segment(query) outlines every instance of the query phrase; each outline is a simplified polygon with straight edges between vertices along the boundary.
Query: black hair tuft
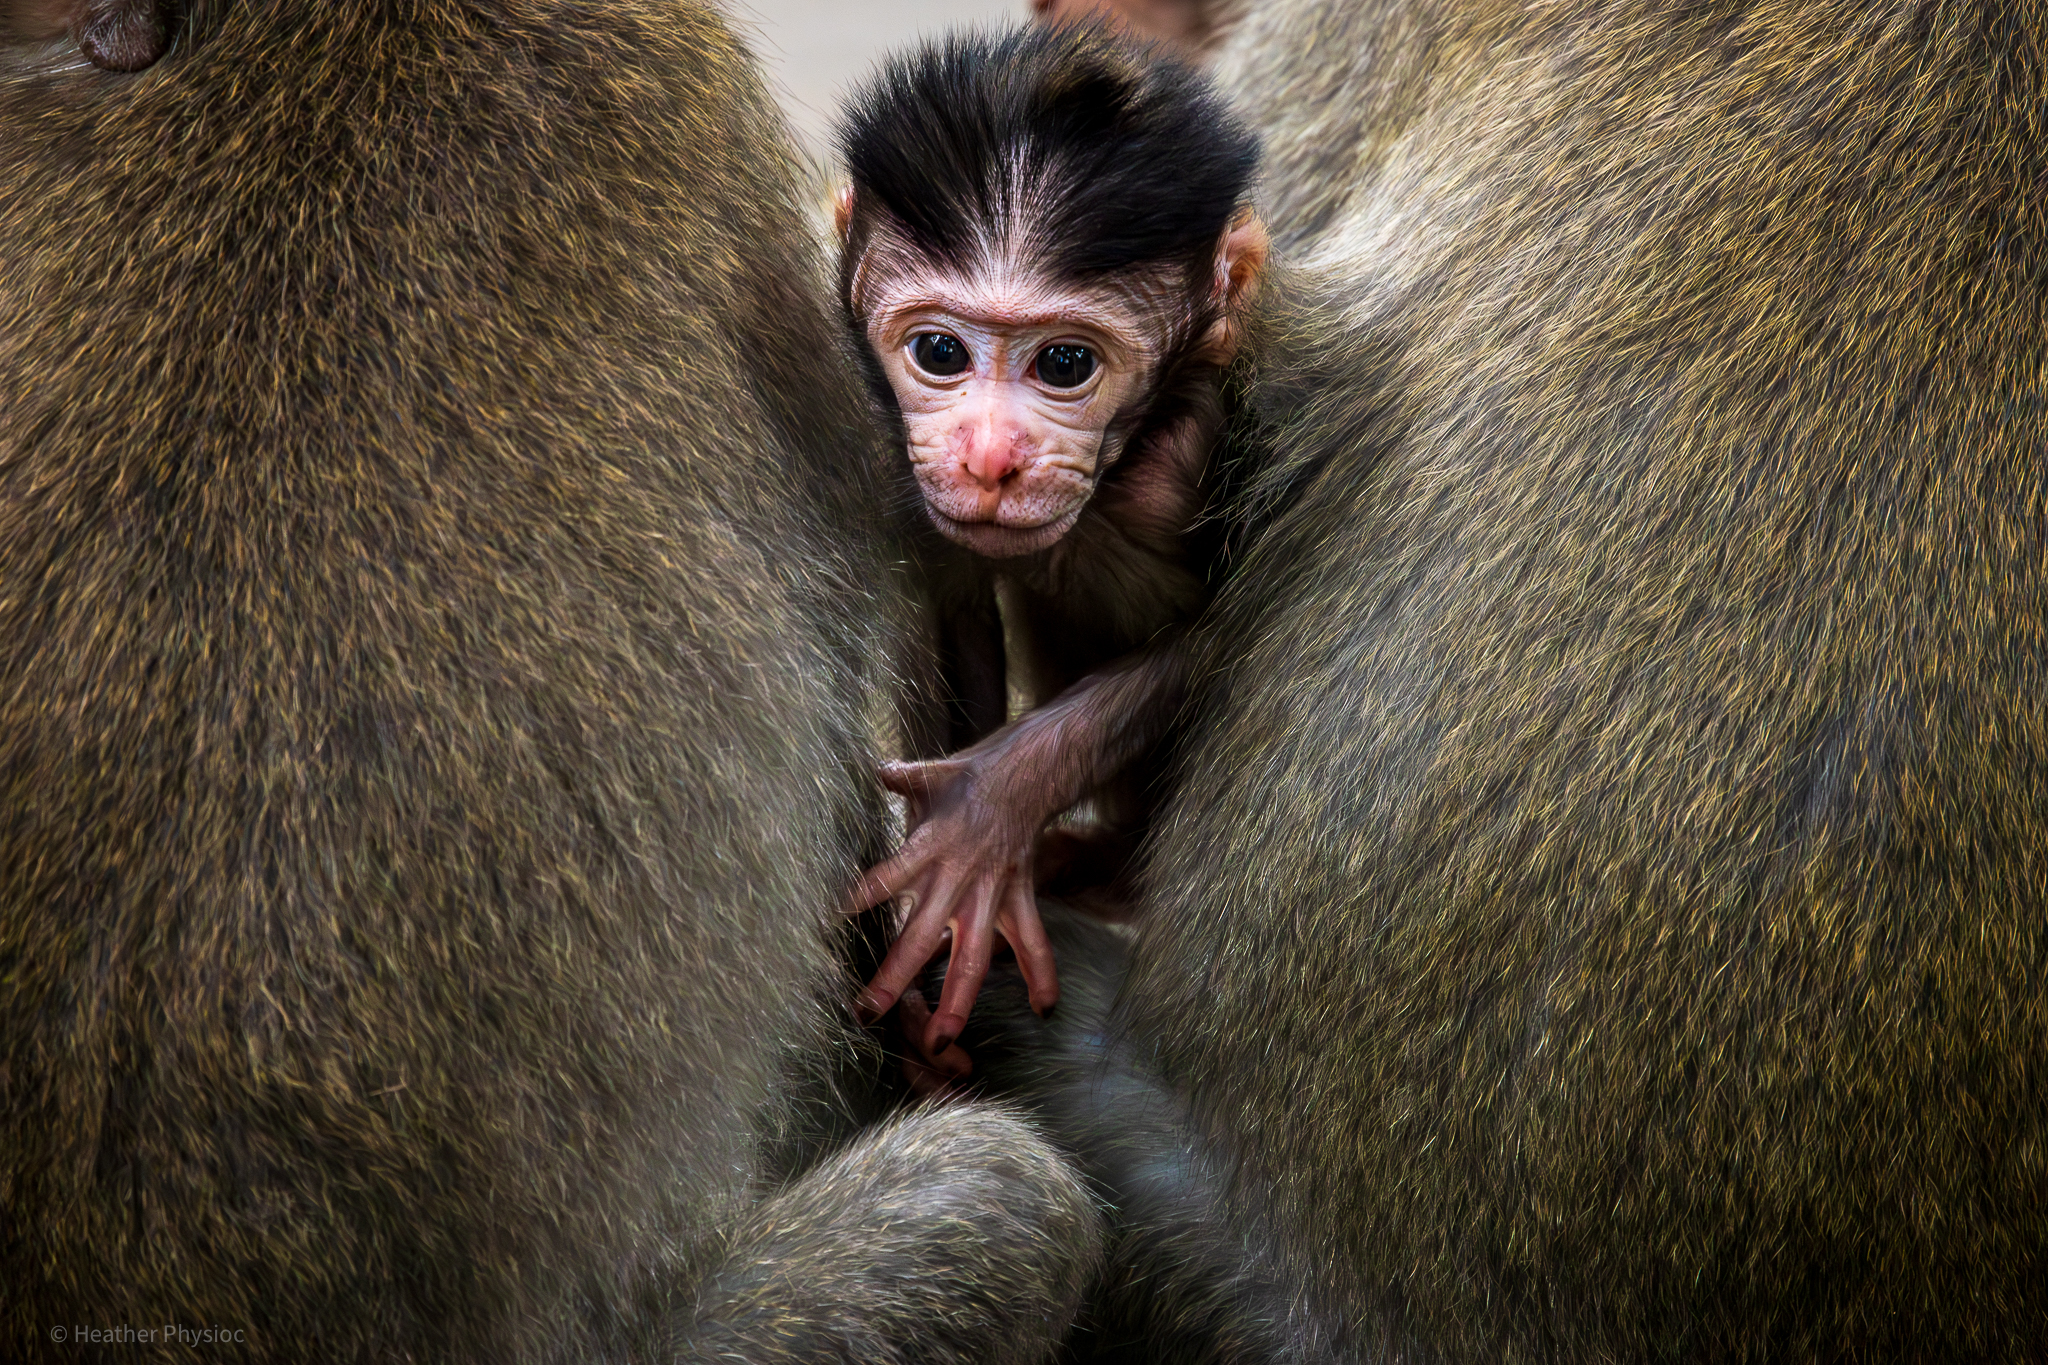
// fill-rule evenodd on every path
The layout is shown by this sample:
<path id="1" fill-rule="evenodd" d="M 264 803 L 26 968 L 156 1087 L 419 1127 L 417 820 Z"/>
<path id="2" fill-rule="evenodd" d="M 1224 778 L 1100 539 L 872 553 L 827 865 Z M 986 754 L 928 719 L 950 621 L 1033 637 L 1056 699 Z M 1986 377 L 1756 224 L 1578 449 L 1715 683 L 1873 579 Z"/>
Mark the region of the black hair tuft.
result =
<path id="1" fill-rule="evenodd" d="M 1258 143 L 1201 75 L 1176 60 L 1092 26 L 950 36 L 895 58 L 850 101 L 839 138 L 859 203 L 893 218 L 913 247 L 935 260 L 962 267 L 1020 226 L 1031 233 L 1026 247 L 1054 277 L 1083 280 L 1151 263 L 1194 265 L 1206 261 L 1247 190 L 1258 163 Z"/>

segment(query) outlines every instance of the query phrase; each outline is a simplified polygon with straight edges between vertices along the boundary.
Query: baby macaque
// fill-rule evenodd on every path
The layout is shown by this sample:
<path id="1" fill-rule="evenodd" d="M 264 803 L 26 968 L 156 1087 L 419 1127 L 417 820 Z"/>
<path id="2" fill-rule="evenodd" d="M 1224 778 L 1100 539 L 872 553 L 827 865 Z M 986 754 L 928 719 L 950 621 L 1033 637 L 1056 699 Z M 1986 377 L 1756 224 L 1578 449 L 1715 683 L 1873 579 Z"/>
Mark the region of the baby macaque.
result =
<path id="1" fill-rule="evenodd" d="M 949 38 L 897 59 L 853 103 L 841 138 L 852 181 L 838 204 L 844 305 L 902 419 L 911 471 L 934 535 L 919 555 L 940 603 L 940 657 L 953 714 L 949 758 L 886 765 L 881 780 L 908 800 L 910 827 L 904 847 L 860 879 L 849 910 L 896 898 L 906 910 L 902 931 L 861 1001 L 876 1016 L 904 997 L 908 1033 L 927 1011 L 908 986 L 953 933 L 947 983 L 917 1042 L 946 1071 L 966 1070 L 954 1047 L 1001 934 L 1015 951 L 1034 1007 L 1043 1013 L 1059 996 L 1053 957 L 1035 907 L 1040 840 L 1053 818 L 1093 793 L 1113 824 L 1134 820 L 1132 784 L 1114 782 L 1161 740 L 1187 691 L 1182 627 L 1206 605 L 1222 539 L 1214 520 L 1225 371 L 1237 354 L 1269 243 L 1246 201 L 1258 146 L 1197 73 L 1158 52 L 1092 27 Z M 1004 616 L 1033 709 L 1006 726 Z"/>

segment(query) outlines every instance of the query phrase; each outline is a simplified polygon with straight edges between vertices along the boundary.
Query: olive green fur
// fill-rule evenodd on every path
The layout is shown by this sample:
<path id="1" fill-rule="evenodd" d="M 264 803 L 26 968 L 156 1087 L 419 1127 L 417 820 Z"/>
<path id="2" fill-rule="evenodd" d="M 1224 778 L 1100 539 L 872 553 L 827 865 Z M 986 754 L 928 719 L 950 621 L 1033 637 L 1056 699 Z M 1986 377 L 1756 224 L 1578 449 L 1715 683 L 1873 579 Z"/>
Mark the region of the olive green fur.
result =
<path id="1" fill-rule="evenodd" d="M 130 77 L 0 48 L 0 950 L 0 1354 L 74 1359 L 51 1329 L 180 1323 L 242 1331 L 240 1345 L 175 1348 L 151 1358 L 490 1361 L 619 1358 L 671 1333 L 645 1312 L 730 1269 L 792 1127 L 820 1121 L 793 1101 L 855 1049 L 836 901 L 881 834 L 869 730 L 894 606 L 874 506 L 884 451 L 826 308 L 820 251 L 793 195 L 792 152 L 751 60 L 711 12 L 681 3 L 276 1 L 213 6 L 157 65 Z M 1013 1161 L 1028 1246 L 913 1221 L 863 1249 L 876 1187 L 910 1169 L 885 1132 L 789 1188 L 845 1228 L 837 1253 L 870 1280 L 923 1233 L 956 1256 L 954 1285 L 993 1263 L 1041 1321 L 1034 1337 L 978 1290 L 946 1304 L 961 1338 L 998 1333 L 1018 1360 L 1058 1337 L 1061 1295 L 1094 1264 L 1093 1215 L 1064 1167 L 1021 1126 L 967 1109 L 935 1121 L 972 1189 L 982 1162 Z M 835 1303 L 829 1266 L 806 1278 L 804 1303 Z"/>
<path id="2" fill-rule="evenodd" d="M 1215 662 L 1151 849 L 1151 888 L 1125 1001 L 1136 1040 L 1231 1158 L 1232 1214 L 1296 1300 L 1292 1349 L 1309 1356 L 1457 1360 L 2016 1359 L 2048 1338 L 2048 744 L 2048 7 L 2022 0 L 1919 4 L 1278 3 L 1245 14 L 1216 59 L 1268 151 L 1263 211 L 1295 279 L 1287 347 L 1262 356 L 1276 512 L 1207 617 Z"/>
<path id="3" fill-rule="evenodd" d="M 1026 1123 L 994 1107 L 953 1103 L 912 1112 L 821 1163 L 804 1181 L 763 1204 L 742 1226 L 729 1261 L 704 1283 L 677 1349 L 682 1360 L 760 1362 L 969 1362 L 1015 1365 L 1044 1360 L 1065 1335 L 1098 1268 L 1102 1216 L 1077 1170 Z"/>

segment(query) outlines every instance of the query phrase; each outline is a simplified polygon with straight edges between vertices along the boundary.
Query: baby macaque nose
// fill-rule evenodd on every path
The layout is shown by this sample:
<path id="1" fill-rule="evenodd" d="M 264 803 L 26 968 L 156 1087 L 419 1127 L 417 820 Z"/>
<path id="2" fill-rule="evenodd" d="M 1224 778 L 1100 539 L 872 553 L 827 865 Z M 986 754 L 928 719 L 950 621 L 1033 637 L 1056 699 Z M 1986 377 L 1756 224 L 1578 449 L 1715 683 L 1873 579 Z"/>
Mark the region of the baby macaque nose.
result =
<path id="1" fill-rule="evenodd" d="M 967 443 L 960 457 L 960 466 L 964 474 L 984 491 L 995 491 L 1019 468 L 1020 462 L 1015 455 L 1014 443 L 1007 439 L 983 436 Z"/>

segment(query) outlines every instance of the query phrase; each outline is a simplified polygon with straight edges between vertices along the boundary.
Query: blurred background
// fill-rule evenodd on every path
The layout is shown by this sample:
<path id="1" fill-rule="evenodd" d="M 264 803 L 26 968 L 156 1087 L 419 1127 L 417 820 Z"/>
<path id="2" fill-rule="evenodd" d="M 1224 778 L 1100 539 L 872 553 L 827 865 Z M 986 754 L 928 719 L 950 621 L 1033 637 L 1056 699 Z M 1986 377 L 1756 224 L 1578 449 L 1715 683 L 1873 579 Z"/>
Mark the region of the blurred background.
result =
<path id="1" fill-rule="evenodd" d="M 1029 0 L 723 0 L 724 6 L 760 58 L 804 148 L 815 156 L 828 157 L 831 124 L 845 91 L 869 74 L 880 56 L 923 35 L 965 25 L 1015 25 L 1030 18 Z"/>

